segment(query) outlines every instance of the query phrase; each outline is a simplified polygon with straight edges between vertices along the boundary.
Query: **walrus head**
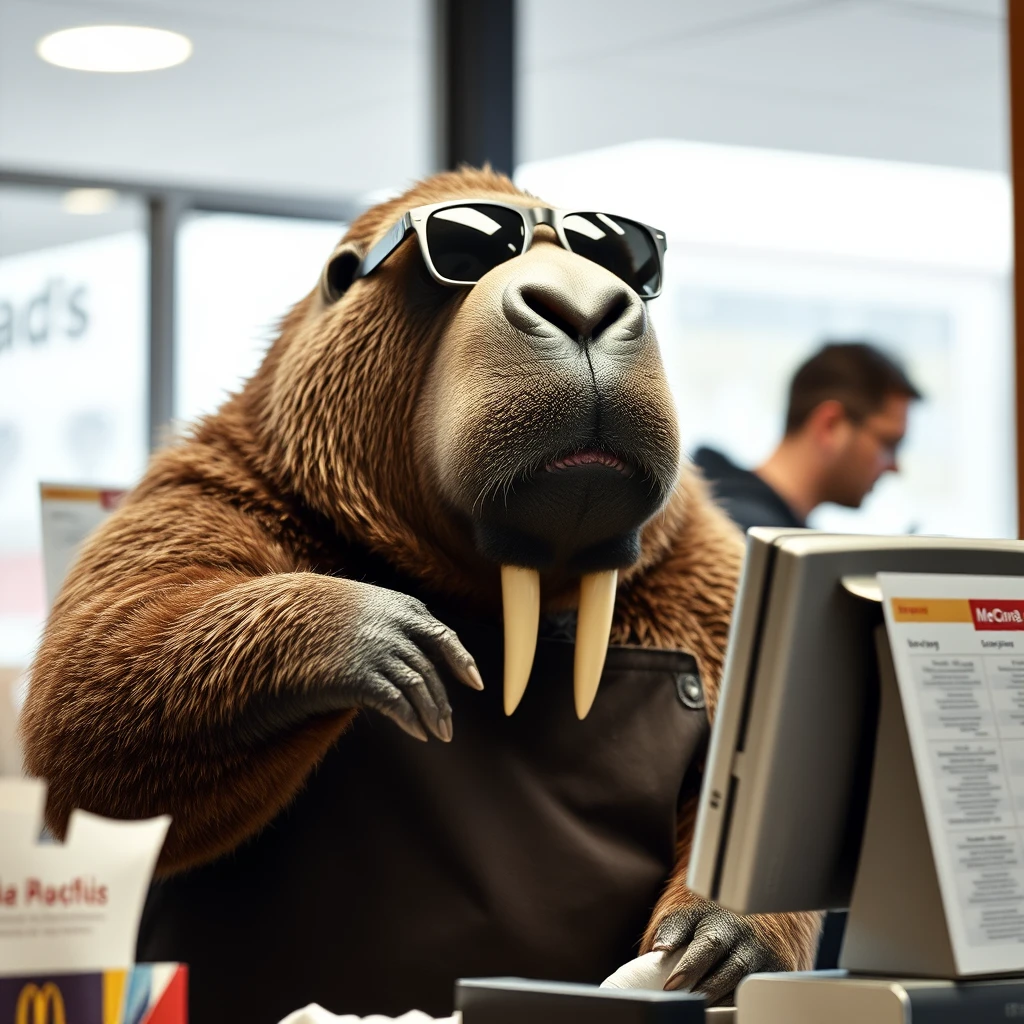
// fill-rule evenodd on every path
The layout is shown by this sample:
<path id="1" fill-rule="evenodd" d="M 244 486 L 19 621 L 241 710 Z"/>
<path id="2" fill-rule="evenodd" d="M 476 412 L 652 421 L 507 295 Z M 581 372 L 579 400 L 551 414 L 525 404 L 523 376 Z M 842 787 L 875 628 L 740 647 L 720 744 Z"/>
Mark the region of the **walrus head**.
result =
<path id="1" fill-rule="evenodd" d="M 594 698 L 607 646 L 618 570 L 634 565 L 641 553 L 641 529 L 671 496 L 679 471 L 679 439 L 673 405 L 645 301 L 620 275 L 562 246 L 552 226 L 537 225 L 530 248 L 484 272 L 472 286 L 445 287 L 429 272 L 415 236 L 388 235 L 405 212 L 425 204 L 468 199 L 545 208 L 499 174 L 466 170 L 436 176 L 358 218 L 325 267 L 319 290 L 289 319 L 270 364 L 273 384 L 268 416 L 290 478 L 310 503 L 391 559 L 424 576 L 422 562 L 443 553 L 455 572 L 501 572 L 506 638 L 506 710 L 511 713 L 526 686 L 536 641 L 542 585 L 553 591 L 579 580 L 576 673 L 576 710 L 582 718 Z M 384 246 L 388 259 L 366 272 Z"/>

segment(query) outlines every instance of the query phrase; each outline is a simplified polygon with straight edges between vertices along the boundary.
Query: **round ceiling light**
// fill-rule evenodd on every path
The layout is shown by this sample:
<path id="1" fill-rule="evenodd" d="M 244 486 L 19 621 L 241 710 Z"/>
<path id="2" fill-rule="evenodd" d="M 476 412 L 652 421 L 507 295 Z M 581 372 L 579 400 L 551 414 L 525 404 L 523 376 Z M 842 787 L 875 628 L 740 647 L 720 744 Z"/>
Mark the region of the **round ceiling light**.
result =
<path id="1" fill-rule="evenodd" d="M 107 212 L 114 208 L 118 199 L 117 191 L 105 188 L 77 188 L 69 190 L 62 195 L 61 202 L 62 209 L 66 212 L 77 215 L 93 215 Z"/>
<path id="2" fill-rule="evenodd" d="M 79 27 L 59 31 L 43 37 L 37 45 L 37 53 L 43 60 L 60 67 L 77 70 L 114 73 L 141 72 L 171 67 L 186 61 L 192 52 L 192 42 L 185 36 L 170 31 L 139 26 L 101 25 Z"/>

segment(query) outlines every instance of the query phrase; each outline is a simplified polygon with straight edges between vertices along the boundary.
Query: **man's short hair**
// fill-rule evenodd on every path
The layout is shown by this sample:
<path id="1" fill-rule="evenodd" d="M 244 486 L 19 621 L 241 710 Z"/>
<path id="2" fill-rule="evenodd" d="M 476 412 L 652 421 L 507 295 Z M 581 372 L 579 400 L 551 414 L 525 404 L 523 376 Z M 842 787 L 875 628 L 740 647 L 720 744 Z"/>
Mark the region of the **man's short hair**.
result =
<path id="1" fill-rule="evenodd" d="M 828 399 L 839 401 L 852 421 L 859 422 L 880 410 L 889 396 L 903 396 L 915 401 L 923 397 L 899 363 L 872 344 L 859 342 L 829 342 L 799 367 L 791 381 L 786 422 L 786 435 L 802 428 L 815 408 Z"/>

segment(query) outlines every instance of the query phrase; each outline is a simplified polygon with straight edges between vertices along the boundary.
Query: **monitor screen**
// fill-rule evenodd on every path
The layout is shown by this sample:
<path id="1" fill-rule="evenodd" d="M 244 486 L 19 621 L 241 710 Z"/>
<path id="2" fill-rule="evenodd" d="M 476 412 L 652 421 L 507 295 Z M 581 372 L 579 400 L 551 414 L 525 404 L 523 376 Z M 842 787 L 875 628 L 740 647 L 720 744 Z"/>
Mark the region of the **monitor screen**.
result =
<path id="1" fill-rule="evenodd" d="M 871 774 L 878 697 L 877 666 L 873 630 L 882 620 L 881 607 L 874 598 L 873 576 L 879 572 L 943 573 L 1024 576 L 1024 543 L 1017 541 L 835 535 L 808 530 L 750 529 L 702 792 L 688 882 L 694 891 L 740 913 L 766 913 L 847 907 L 858 858 Z"/>

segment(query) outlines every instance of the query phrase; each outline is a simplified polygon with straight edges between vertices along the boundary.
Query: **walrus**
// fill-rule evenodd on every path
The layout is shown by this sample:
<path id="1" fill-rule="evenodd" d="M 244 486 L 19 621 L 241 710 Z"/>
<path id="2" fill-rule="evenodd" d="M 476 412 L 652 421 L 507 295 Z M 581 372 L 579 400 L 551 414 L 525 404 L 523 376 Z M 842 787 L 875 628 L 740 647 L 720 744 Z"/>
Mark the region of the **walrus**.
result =
<path id="1" fill-rule="evenodd" d="M 156 454 L 142 480 L 83 549 L 54 606 L 34 665 L 22 725 L 28 771 L 49 781 L 48 825 L 60 835 L 74 806 L 116 818 L 173 815 L 139 938 L 139 958 L 190 964 L 192 1021 L 272 1022 L 311 1000 L 344 1013 L 450 1012 L 454 978 L 500 974 L 596 983 L 637 954 L 659 948 L 683 953 L 670 981 L 722 1001 L 749 971 L 809 968 L 817 936 L 816 915 L 736 916 L 687 890 L 685 876 L 708 723 L 714 714 L 743 544 L 682 457 L 676 417 L 645 299 L 658 292 L 664 237 L 642 224 L 600 213 L 557 211 L 486 168 L 431 177 L 355 219 L 311 292 L 289 311 L 255 376 L 186 437 Z"/>

